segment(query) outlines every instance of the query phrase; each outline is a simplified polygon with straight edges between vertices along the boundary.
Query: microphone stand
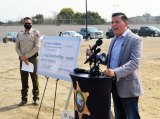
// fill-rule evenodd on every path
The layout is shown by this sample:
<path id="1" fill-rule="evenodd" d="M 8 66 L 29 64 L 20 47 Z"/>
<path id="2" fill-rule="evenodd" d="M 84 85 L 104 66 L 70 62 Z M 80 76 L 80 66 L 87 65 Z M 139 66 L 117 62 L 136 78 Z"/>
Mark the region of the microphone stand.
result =
<path id="1" fill-rule="evenodd" d="M 90 66 L 89 73 L 91 77 L 92 64 L 92 60 L 90 60 L 89 63 L 89 68 Z M 95 49 L 94 48 L 93 53 L 95 53 Z M 95 62 L 94 60 L 94 64 L 95 66 Z M 95 58 L 94 59 L 95 61 Z"/>
<path id="2" fill-rule="evenodd" d="M 91 71 L 91 69 L 92 61 L 89 61 L 89 66 Z"/>
<path id="3" fill-rule="evenodd" d="M 90 70 L 91 70 L 92 62 L 92 60 L 89 61 Z M 93 51 L 93 55 L 95 52 L 95 48 Z M 95 60 L 95 58 L 93 59 Z M 96 61 L 94 61 L 94 62 L 95 62 Z"/>
<path id="4" fill-rule="evenodd" d="M 90 69 L 90 77 L 95 76 L 99 76 L 100 72 L 99 74 L 99 63 L 97 66 L 97 61 L 96 54 L 93 58 L 93 66 L 91 68 L 92 62 L 92 60 L 89 61 Z M 95 51 L 92 53 L 95 53 L 96 49 L 92 51 Z"/>
<path id="5" fill-rule="evenodd" d="M 96 54 L 94 57 L 94 68 L 96 65 L 96 61 L 97 63 L 96 58 Z"/>

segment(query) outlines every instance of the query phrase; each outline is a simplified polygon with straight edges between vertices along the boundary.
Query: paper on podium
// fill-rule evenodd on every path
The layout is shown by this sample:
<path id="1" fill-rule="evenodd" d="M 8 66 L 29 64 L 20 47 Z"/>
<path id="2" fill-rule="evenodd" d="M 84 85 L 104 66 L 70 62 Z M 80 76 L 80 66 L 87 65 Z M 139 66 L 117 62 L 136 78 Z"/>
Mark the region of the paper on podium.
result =
<path id="1" fill-rule="evenodd" d="M 28 65 L 26 64 L 24 63 L 26 62 L 22 62 L 22 66 L 21 70 L 29 72 L 32 72 L 33 74 L 34 68 L 34 67 L 32 63 L 30 61 Z"/>

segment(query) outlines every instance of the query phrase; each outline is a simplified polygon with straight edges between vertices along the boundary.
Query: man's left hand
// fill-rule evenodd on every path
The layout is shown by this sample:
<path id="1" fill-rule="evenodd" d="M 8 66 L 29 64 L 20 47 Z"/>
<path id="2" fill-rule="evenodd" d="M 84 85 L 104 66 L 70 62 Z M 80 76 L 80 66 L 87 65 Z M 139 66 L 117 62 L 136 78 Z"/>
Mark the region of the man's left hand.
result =
<path id="1" fill-rule="evenodd" d="M 111 69 L 106 69 L 108 70 L 104 70 L 103 74 L 106 76 L 113 77 L 115 77 L 115 72 Z"/>

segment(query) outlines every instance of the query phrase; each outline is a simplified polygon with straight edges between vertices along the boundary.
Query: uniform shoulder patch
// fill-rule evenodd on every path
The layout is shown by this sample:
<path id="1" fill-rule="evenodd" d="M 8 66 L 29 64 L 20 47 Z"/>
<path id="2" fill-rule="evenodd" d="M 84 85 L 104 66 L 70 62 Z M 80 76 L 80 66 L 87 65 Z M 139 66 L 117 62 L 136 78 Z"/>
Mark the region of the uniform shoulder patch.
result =
<path id="1" fill-rule="evenodd" d="M 33 33 L 35 37 L 39 39 L 40 37 L 40 32 L 37 30 L 33 29 Z"/>

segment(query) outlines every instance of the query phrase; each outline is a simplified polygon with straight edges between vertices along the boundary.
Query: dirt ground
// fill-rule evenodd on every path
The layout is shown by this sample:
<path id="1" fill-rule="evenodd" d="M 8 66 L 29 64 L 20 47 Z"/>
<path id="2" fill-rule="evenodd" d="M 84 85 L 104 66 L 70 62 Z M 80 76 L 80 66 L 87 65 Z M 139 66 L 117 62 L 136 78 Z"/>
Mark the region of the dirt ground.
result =
<path id="1" fill-rule="evenodd" d="M 32 84 L 30 79 L 29 82 L 29 86 L 30 86 L 28 94 L 28 104 L 24 106 L 20 107 L 17 105 L 20 101 L 21 94 L 20 96 L 21 85 L 19 71 L 19 64 L 18 57 L 15 51 L 15 44 L 11 43 L 3 44 L 1 42 L 0 47 L 0 119 L 34 119 L 37 117 L 39 106 L 32 106 Z M 144 48 L 144 53 L 142 61 L 141 70 L 141 74 L 144 91 L 144 94 L 140 98 L 139 107 L 141 119 L 160 119 L 160 38 L 151 38 L 143 38 Z M 49 78 L 42 105 L 39 115 L 39 119 L 51 119 L 53 114 L 54 96 L 55 95 L 56 79 Z M 64 109 L 70 88 L 72 82 L 67 82 L 59 79 L 57 87 L 57 96 L 55 104 L 54 119 L 61 119 L 61 114 Z M 88 69 L 89 68 L 88 64 L 84 64 L 85 58 L 85 51 L 88 45 L 93 45 L 95 42 L 95 40 L 91 40 L 89 41 L 85 41 L 81 42 L 81 44 L 78 61 L 78 65 L 79 67 Z M 40 86 L 40 97 L 42 97 L 46 82 L 46 78 L 43 76 L 39 76 Z M 106 53 L 108 47 L 111 40 L 109 39 L 104 39 L 101 46 L 102 52 Z M 68 108 L 68 112 L 73 112 L 74 101 L 73 100 L 73 92 L 72 94 Z M 112 106 L 112 112 L 113 110 L 113 104 Z"/>

